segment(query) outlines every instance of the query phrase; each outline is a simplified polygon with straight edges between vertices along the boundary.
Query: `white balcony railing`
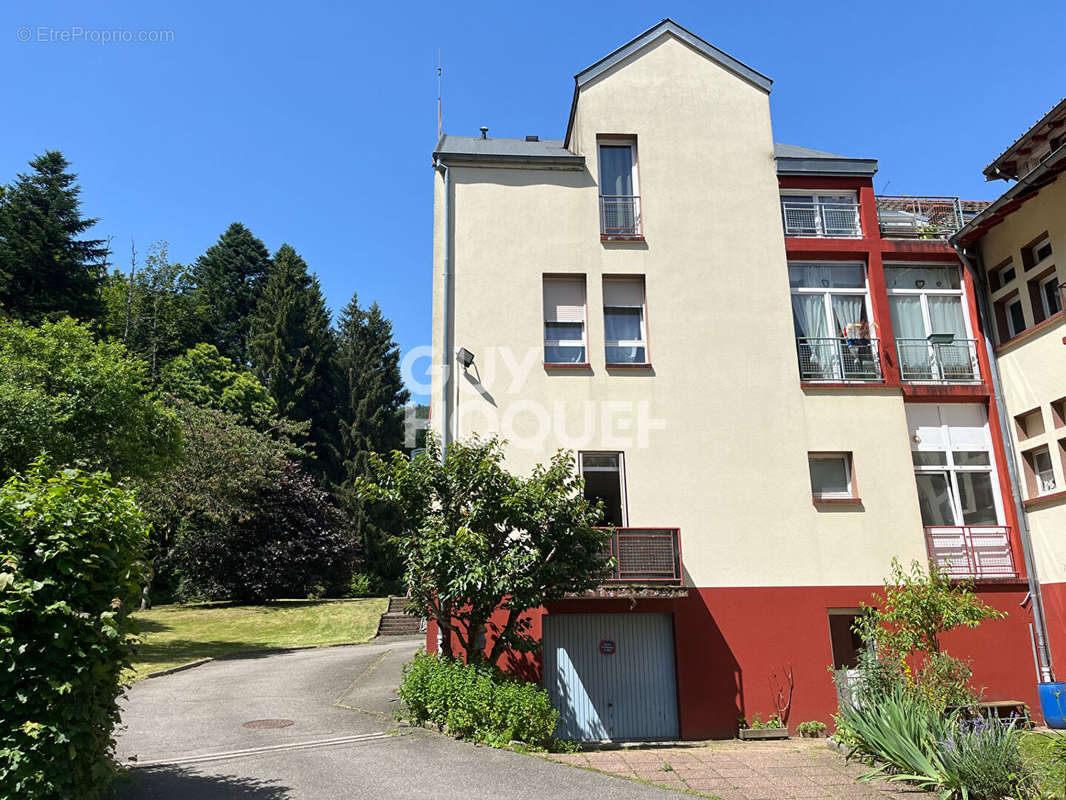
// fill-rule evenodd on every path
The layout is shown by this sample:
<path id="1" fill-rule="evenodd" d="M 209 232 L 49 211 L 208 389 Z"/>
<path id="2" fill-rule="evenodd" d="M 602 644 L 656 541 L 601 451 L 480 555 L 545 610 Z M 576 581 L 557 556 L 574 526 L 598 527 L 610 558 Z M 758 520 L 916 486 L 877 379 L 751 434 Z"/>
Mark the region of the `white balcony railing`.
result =
<path id="1" fill-rule="evenodd" d="M 959 579 L 1016 578 L 1017 574 L 1010 538 L 1010 528 L 1003 526 L 925 526 L 925 532 L 929 558 L 948 578 Z"/>
<path id="2" fill-rule="evenodd" d="M 798 337 L 797 344 L 801 381 L 882 381 L 879 341 L 874 339 L 822 338 Z"/>
<path id="3" fill-rule="evenodd" d="M 939 342 L 928 339 L 901 339 L 896 340 L 901 377 L 904 381 L 949 383 L 954 382 L 972 382 L 980 379 L 977 352 L 977 341 L 970 339 L 954 339 L 950 341 Z"/>
<path id="4" fill-rule="evenodd" d="M 600 206 L 601 235 L 605 237 L 633 238 L 642 236 L 642 223 L 639 196 L 617 195 L 600 195 Z"/>
<path id="5" fill-rule="evenodd" d="M 859 216 L 859 205 L 855 203 L 832 203 L 797 201 L 782 199 L 781 204 L 785 235 L 791 237 L 861 238 L 862 234 Z"/>

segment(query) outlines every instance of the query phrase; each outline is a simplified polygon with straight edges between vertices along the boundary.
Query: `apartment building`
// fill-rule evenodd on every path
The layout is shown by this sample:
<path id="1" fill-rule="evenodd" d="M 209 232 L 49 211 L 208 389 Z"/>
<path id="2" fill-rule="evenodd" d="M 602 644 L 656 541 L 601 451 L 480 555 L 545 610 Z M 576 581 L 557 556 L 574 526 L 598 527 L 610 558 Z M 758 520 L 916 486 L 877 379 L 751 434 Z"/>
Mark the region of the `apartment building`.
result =
<path id="1" fill-rule="evenodd" d="M 1066 179 L 1060 179 L 1066 165 L 1066 102 L 1062 100 L 984 169 L 987 180 L 1005 180 L 1011 186 L 951 239 L 981 280 L 986 301 L 983 307 L 994 346 L 1004 406 L 1004 427 L 1010 441 L 1022 508 L 1021 517 L 1031 536 L 1035 574 L 1046 613 L 1052 659 L 1066 659 L 1066 475 L 1066 326 L 1063 311 L 1063 284 L 1066 279 Z"/>
<path id="2" fill-rule="evenodd" d="M 991 698 L 1035 702 L 1025 565 L 974 280 L 946 239 L 984 206 L 941 197 L 875 197 L 876 162 L 772 142 L 768 78 L 668 19 L 577 74 L 565 139 L 442 136 L 435 149 L 434 358 L 433 426 L 446 441 L 478 433 L 507 437 L 509 467 L 522 472 L 563 447 L 575 452 L 589 496 L 603 500 L 615 532 L 615 578 L 597 591 L 530 612 L 543 652 L 507 660 L 503 666 L 541 678 L 561 713 L 560 734 L 577 739 L 693 739 L 734 736 L 738 716 L 768 715 L 790 697 L 789 722 L 828 718 L 838 705 L 831 667 L 846 676 L 859 649 L 850 624 L 889 572 L 891 561 L 935 561 L 956 578 L 974 579 L 984 599 L 1008 616 L 947 639 L 949 651 L 974 658 L 975 680 Z M 435 650 L 437 632 L 431 625 L 426 646 Z"/>

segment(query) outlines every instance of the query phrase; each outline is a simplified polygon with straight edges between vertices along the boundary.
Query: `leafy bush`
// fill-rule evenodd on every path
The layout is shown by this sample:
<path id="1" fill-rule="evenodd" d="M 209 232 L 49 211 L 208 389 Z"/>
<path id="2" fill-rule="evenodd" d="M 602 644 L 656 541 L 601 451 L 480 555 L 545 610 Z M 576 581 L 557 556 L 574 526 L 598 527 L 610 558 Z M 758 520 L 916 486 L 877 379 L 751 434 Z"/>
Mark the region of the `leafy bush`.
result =
<path id="1" fill-rule="evenodd" d="M 1031 768 L 1024 763 L 1019 747 L 1019 734 L 1013 722 L 1006 724 L 997 720 L 978 718 L 972 721 L 962 721 L 955 732 L 940 743 L 944 767 L 943 789 L 973 800 L 998 800 L 1004 797 L 1018 798 L 1032 796 L 1036 789 L 1036 778 Z"/>
<path id="2" fill-rule="evenodd" d="M 927 702 L 937 708 L 972 706 L 980 701 L 980 693 L 972 688 L 970 684 L 973 673 L 969 662 L 952 656 L 946 653 L 934 653 L 926 656 L 924 662 L 914 677 L 914 686 Z"/>
<path id="3" fill-rule="evenodd" d="M 889 780 L 910 780 L 929 790 L 941 785 L 945 767 L 937 744 L 951 736 L 954 720 L 943 716 L 906 690 L 897 685 L 873 702 L 864 702 L 860 704 L 842 703 L 839 715 L 855 742 L 850 755 L 859 752 L 881 762 L 880 768 L 862 777 L 868 781 L 890 771 Z"/>
<path id="4" fill-rule="evenodd" d="M 1031 798 L 1036 789 L 1036 782 L 1031 769 L 1023 761 L 1019 748 L 1018 734 L 1013 725 L 993 720 L 964 720 L 957 713 L 946 715 L 913 692 L 896 687 L 877 701 L 860 706 L 844 703 L 839 715 L 853 741 L 852 754 L 859 752 L 880 762 L 880 766 L 861 779 L 886 778 L 893 781 L 912 781 L 924 789 L 940 791 L 943 798 L 960 797 L 966 800 L 998 800 L 1004 797 Z"/>
<path id="5" fill-rule="evenodd" d="M 349 597 L 356 598 L 373 597 L 378 596 L 378 588 L 381 582 L 377 576 L 366 572 L 354 572 L 350 578 L 346 594 Z"/>
<path id="6" fill-rule="evenodd" d="M 807 721 L 797 724 L 797 731 L 801 736 L 816 737 L 823 735 L 827 729 L 826 724 L 820 721 Z"/>
<path id="7" fill-rule="evenodd" d="M 227 524 L 194 516 L 184 522 L 170 557 L 180 580 L 178 594 L 184 599 L 232 600 L 239 602 L 261 602 L 282 597 L 304 597 L 324 594 L 327 586 L 340 584 L 350 572 L 357 555 L 357 543 L 349 520 L 296 464 L 291 464 L 270 484 L 261 485 L 246 501 L 247 514 L 229 519 Z"/>
<path id="8" fill-rule="evenodd" d="M 520 681 L 503 675 L 499 670 L 484 664 L 470 665 L 420 652 L 405 668 L 402 682 L 398 692 L 406 707 L 410 719 L 415 723 L 433 722 L 455 736 L 500 747 L 516 740 L 538 748 L 551 747 L 558 713 L 551 705 L 546 692 L 534 684 Z"/>
<path id="9" fill-rule="evenodd" d="M 37 463 L 25 475 L 12 477 L 0 489 L 0 798 L 25 800 L 92 799 L 103 797 L 114 774 L 111 732 L 119 717 L 120 674 L 129 661 L 134 627 L 129 615 L 138 594 L 141 551 L 147 537 L 146 526 L 130 494 L 109 484 L 107 476 L 69 469 L 56 473 Z"/>

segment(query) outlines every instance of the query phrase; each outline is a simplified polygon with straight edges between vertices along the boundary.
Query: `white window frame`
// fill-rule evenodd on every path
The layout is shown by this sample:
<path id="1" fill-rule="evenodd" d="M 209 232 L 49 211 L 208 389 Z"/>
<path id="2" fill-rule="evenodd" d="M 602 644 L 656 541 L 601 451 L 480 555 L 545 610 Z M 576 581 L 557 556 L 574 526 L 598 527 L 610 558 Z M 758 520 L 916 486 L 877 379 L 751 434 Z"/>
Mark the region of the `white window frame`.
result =
<path id="1" fill-rule="evenodd" d="M 1038 288 L 1044 312 L 1044 318 L 1047 319 L 1061 311 L 1062 301 L 1057 274 L 1056 272 L 1039 282 Z M 1050 284 L 1058 300 L 1059 309 L 1054 311 L 1051 308 L 1046 289 Z"/>
<path id="2" fill-rule="evenodd" d="M 647 344 L 647 320 L 646 309 L 647 305 L 646 288 L 646 280 L 644 276 L 608 275 L 603 278 L 604 297 L 607 283 L 613 280 L 630 280 L 634 282 L 639 281 L 641 286 L 640 325 L 640 340 L 605 340 L 604 351 L 606 359 L 607 350 L 612 347 L 623 347 L 644 348 L 644 360 L 631 362 L 613 362 L 607 359 L 606 364 L 610 366 L 633 364 L 648 364 L 650 355 Z M 608 306 L 605 299 L 603 307 L 605 319 L 607 310 L 611 309 L 622 310 L 630 310 L 638 307 L 632 306 Z"/>
<path id="3" fill-rule="evenodd" d="M 986 412 L 984 428 L 984 440 L 980 445 L 971 443 L 963 447 L 955 447 L 951 446 L 950 424 L 941 423 L 940 427 L 944 432 L 941 440 L 947 443 L 944 447 L 936 446 L 924 442 L 911 444 L 912 453 L 924 453 L 933 452 L 945 454 L 944 464 L 923 466 L 914 464 L 913 469 L 916 476 L 923 473 L 945 473 L 951 498 L 952 511 L 955 521 L 954 525 L 932 526 L 926 527 L 1001 527 L 1005 525 L 1005 517 L 998 470 Z M 989 474 L 992 487 L 996 522 L 983 525 L 969 525 L 964 519 L 958 482 L 958 474 L 981 472 Z M 988 456 L 988 464 L 971 466 L 955 464 L 955 452 L 985 452 Z"/>
<path id="4" fill-rule="evenodd" d="M 1013 338 L 1024 332 L 1028 328 L 1017 329 L 1014 320 L 1011 310 L 1016 304 L 1020 310 L 1024 326 L 1024 307 L 1020 295 L 1006 302 L 1004 306 L 1004 313 L 1006 320 L 1008 334 L 1008 338 Z"/>
<path id="5" fill-rule="evenodd" d="M 852 459 L 853 455 L 849 452 L 809 452 L 808 457 L 809 473 L 810 471 L 810 462 L 819 460 L 830 461 L 843 461 L 846 479 L 846 490 L 842 492 L 820 492 L 815 490 L 812 483 L 812 498 L 817 499 L 855 499 Z"/>
<path id="6" fill-rule="evenodd" d="M 1030 269 L 1035 268 L 1054 255 L 1054 251 L 1051 245 L 1050 236 L 1046 235 L 1029 247 L 1029 251 L 1032 262 Z M 1037 254 L 1040 249 L 1046 245 L 1052 250 L 1047 256 L 1038 259 Z"/>
<path id="7" fill-rule="evenodd" d="M 1032 465 L 1035 481 L 1036 492 L 1037 496 L 1042 496 L 1056 492 L 1057 483 L 1050 446 L 1046 445 L 1032 449 L 1031 453 Z M 1038 469 L 1037 457 L 1047 457 L 1047 469 Z M 1050 476 L 1050 485 L 1045 484 L 1045 476 Z"/>
<path id="8" fill-rule="evenodd" d="M 959 271 L 960 289 L 941 289 L 924 287 L 920 288 L 900 288 L 888 287 L 886 278 L 887 294 L 891 300 L 891 296 L 919 295 L 926 337 L 933 333 L 930 314 L 928 307 L 928 297 L 933 296 L 955 296 L 960 298 L 961 308 L 967 340 L 974 340 L 963 274 Z M 925 263 L 891 262 L 884 264 L 884 269 L 921 267 L 936 268 L 951 268 L 960 269 L 956 264 L 931 262 Z"/>
<path id="9" fill-rule="evenodd" d="M 618 474 L 620 491 L 620 500 L 622 525 L 620 527 L 629 527 L 628 508 L 625 474 L 625 455 L 623 451 L 578 451 L 578 473 L 583 477 L 588 472 L 609 472 Z M 617 457 L 618 468 L 594 466 L 586 466 L 584 462 L 586 456 L 612 456 Z"/>
<path id="10" fill-rule="evenodd" d="M 861 210 L 856 192 L 847 190 L 783 189 L 779 191 L 780 197 L 779 202 L 783 226 L 787 236 L 794 236 L 798 238 L 862 238 Z M 821 198 L 839 198 L 844 196 L 851 198 L 851 203 L 854 207 L 855 221 L 853 231 L 847 235 L 835 235 L 831 236 L 824 230 L 822 214 L 817 210 L 826 205 L 839 204 L 839 200 L 835 203 L 831 201 L 827 202 Z M 785 205 L 790 197 L 809 197 L 816 210 L 815 233 L 789 234 L 785 214 Z"/>
<path id="11" fill-rule="evenodd" d="M 568 275 L 564 274 L 547 274 L 542 276 L 542 307 L 544 287 L 545 283 L 552 280 L 582 282 L 583 286 L 583 319 L 579 322 L 562 323 L 547 320 L 542 309 L 542 357 L 546 366 L 583 366 L 590 363 L 590 356 L 588 338 L 588 299 L 587 276 L 583 274 Z M 576 340 L 548 340 L 547 335 L 547 324 L 581 324 L 581 346 L 584 351 L 584 360 L 580 362 L 551 362 L 546 359 L 548 347 L 577 347 Z"/>
<path id="12" fill-rule="evenodd" d="M 864 263 L 852 261 L 831 261 L 793 260 L 788 262 L 787 267 L 809 265 L 824 267 L 860 267 L 863 275 L 864 288 L 810 287 L 790 287 L 790 295 L 823 295 L 823 301 L 828 329 L 837 335 L 828 338 L 839 339 L 846 338 L 844 332 L 836 330 L 832 305 L 832 295 L 860 296 L 864 297 L 864 305 L 872 339 L 876 339 L 874 318 L 869 289 L 869 281 L 868 270 Z"/>

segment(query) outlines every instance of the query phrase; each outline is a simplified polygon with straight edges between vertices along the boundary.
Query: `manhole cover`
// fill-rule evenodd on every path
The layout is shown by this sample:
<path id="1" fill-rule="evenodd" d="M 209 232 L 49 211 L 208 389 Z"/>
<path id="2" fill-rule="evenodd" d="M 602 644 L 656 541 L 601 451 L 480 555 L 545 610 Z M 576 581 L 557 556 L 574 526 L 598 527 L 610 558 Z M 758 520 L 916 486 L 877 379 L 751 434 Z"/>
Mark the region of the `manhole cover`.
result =
<path id="1" fill-rule="evenodd" d="M 261 719 L 247 722 L 242 725 L 246 728 L 263 729 L 272 729 L 288 727 L 294 724 L 294 720 L 284 719 Z"/>

